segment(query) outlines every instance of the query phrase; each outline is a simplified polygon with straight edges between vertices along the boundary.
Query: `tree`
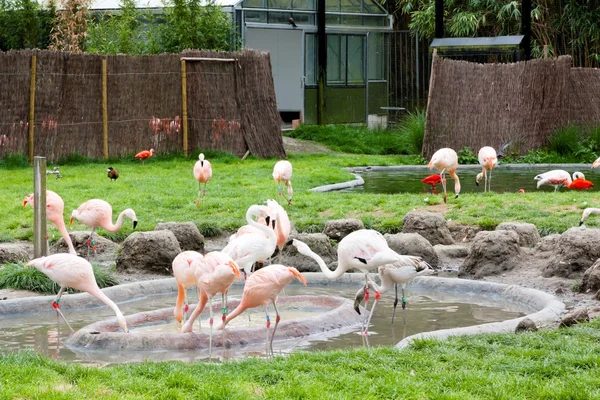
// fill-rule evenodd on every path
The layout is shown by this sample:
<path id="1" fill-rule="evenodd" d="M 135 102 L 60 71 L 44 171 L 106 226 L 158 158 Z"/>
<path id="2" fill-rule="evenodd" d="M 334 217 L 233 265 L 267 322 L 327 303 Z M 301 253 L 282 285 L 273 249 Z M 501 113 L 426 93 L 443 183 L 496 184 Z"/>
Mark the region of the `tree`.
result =
<path id="1" fill-rule="evenodd" d="M 0 50 L 36 48 L 47 48 L 49 41 L 49 37 L 51 26 L 51 22 L 55 15 L 55 11 L 54 7 L 51 3 L 48 8 L 43 8 L 36 0 L 0 0 Z"/>
<path id="2" fill-rule="evenodd" d="M 89 13 L 88 8 L 92 0 L 61 0 L 60 5 L 60 10 L 58 10 L 51 36 L 51 45 L 48 47 L 52 50 L 59 50 L 75 52 L 82 52 L 84 48 L 84 44 L 86 39 Z"/>

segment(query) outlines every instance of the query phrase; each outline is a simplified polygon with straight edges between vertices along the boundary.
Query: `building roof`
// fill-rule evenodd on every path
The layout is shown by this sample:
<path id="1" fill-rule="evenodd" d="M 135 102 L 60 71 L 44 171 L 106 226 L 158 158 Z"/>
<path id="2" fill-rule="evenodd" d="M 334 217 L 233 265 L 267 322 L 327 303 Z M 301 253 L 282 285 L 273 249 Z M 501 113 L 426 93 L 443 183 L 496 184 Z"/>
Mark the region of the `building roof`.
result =
<path id="1" fill-rule="evenodd" d="M 91 10 L 113 10 L 120 9 L 120 0 L 92 0 L 92 5 L 88 8 Z M 163 8 L 165 0 L 135 0 L 137 7 L 144 9 L 148 8 L 150 9 Z M 238 4 L 243 0 L 214 0 L 215 5 L 218 5 L 222 7 L 230 7 Z M 46 0 L 40 0 L 40 3 L 45 4 L 49 2 Z"/>

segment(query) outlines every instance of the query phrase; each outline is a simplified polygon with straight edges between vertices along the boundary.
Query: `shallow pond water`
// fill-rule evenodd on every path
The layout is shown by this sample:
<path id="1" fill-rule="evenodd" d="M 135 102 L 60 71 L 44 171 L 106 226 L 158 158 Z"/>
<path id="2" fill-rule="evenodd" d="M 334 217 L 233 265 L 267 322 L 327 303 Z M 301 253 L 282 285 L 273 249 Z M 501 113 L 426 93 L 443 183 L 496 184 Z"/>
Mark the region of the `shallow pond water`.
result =
<path id="1" fill-rule="evenodd" d="M 393 294 L 388 292 L 377 305 L 367 337 L 359 334 L 360 326 L 297 339 L 278 341 L 276 334 L 274 344 L 274 354 L 283 354 L 295 351 L 308 351 L 325 350 L 363 346 L 393 346 L 406 336 L 421 332 L 467 326 L 515 318 L 526 314 L 521 306 L 470 296 L 439 293 L 428 293 L 416 286 L 407 288 L 406 328 L 403 321 L 403 313 L 400 304 L 397 309 L 395 323 L 391 325 Z M 62 321 L 58 330 L 55 313 L 41 313 L 33 315 L 0 318 L 0 351 L 5 351 L 21 349 L 31 349 L 58 359 L 96 365 L 142 361 L 182 360 L 187 361 L 208 359 L 209 355 L 206 349 L 194 351 L 111 352 L 107 351 L 73 352 L 63 344 L 70 333 Z M 328 284 L 324 286 L 302 287 L 298 285 L 289 285 L 284 294 L 290 296 L 302 294 L 315 295 L 324 294 L 352 299 L 361 285 Z M 118 305 L 125 315 L 173 306 L 176 293 L 141 298 Z M 64 313 L 75 330 L 96 321 L 115 318 L 112 311 L 106 307 L 79 311 L 69 310 Z M 240 358 L 250 356 L 265 357 L 265 344 L 260 344 L 241 348 L 213 349 L 211 356 L 221 359 Z M 243 314 L 231 322 L 231 327 L 252 325 L 265 326 L 264 310 L 257 308 Z M 306 316 L 319 310 L 283 310 L 281 314 L 282 320 Z M 157 327 L 143 328 L 153 331 L 176 331 L 175 321 Z M 235 287 L 230 292 L 229 299 L 240 298 L 241 287 Z M 203 313 L 202 330 L 208 330 L 207 313 Z M 192 303 L 196 297 L 195 291 L 190 291 L 189 298 Z M 273 321 L 275 312 L 270 308 L 269 312 Z M 68 295 L 63 298 L 63 302 L 67 301 Z M 199 329 L 196 323 L 194 330 Z"/>
<path id="2" fill-rule="evenodd" d="M 584 173 L 586 179 L 595 183 L 594 187 L 587 190 L 596 191 L 600 190 L 600 171 L 592 170 L 590 164 L 525 165 L 517 164 L 499 164 L 492 172 L 491 188 L 492 192 L 517 192 L 523 188 L 526 192 L 535 191 L 554 191 L 554 187 L 545 185 L 536 190 L 537 181 L 533 179 L 536 175 L 556 169 L 564 169 L 572 175 L 576 170 Z M 425 166 L 400 166 L 398 167 L 377 167 L 357 169 L 352 170 L 364 179 L 364 184 L 350 188 L 340 190 L 343 191 L 377 193 L 426 193 L 431 189 L 431 185 L 422 184 L 421 179 L 440 171 L 430 170 Z M 483 179 L 478 187 L 475 183 L 476 175 L 481 171 L 481 167 L 477 165 L 466 165 L 458 167 L 457 174 L 461 183 L 461 193 L 471 193 L 484 192 Z M 448 195 L 454 192 L 454 181 L 446 173 Z M 442 185 L 438 184 L 434 193 L 442 192 Z M 560 187 L 560 191 L 569 190 Z"/>

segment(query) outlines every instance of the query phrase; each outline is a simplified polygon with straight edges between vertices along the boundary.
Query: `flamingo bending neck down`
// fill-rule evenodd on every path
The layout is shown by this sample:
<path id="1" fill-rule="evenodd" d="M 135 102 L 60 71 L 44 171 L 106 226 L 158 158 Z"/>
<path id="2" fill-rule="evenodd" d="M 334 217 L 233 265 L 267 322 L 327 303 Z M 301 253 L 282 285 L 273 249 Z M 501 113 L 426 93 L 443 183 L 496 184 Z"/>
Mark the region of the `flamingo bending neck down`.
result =
<path id="1" fill-rule="evenodd" d="M 485 146 L 480 149 L 478 156 L 478 160 L 482 168 L 482 172 L 477 175 L 476 180 L 477 187 L 482 177 L 484 178 L 484 192 L 491 190 L 491 182 L 492 172 L 493 168 L 497 165 L 498 160 L 497 155 L 495 149 L 489 146 Z M 489 169 L 489 180 L 487 172 Z"/>
<path id="2" fill-rule="evenodd" d="M 58 194 L 52 191 L 48 190 L 46 192 L 46 216 L 48 220 L 55 224 L 68 247 L 69 253 L 73 255 L 78 255 L 74 247 L 70 236 L 68 233 L 64 220 L 64 202 Z M 34 193 L 25 196 L 23 207 L 29 204 L 33 207 L 34 205 Z"/>
<path id="3" fill-rule="evenodd" d="M 292 165 L 289 161 L 285 160 L 280 160 L 275 164 L 272 176 L 277 184 L 277 190 L 279 196 L 283 196 L 283 188 L 282 184 L 288 187 L 287 192 L 288 205 L 291 205 L 292 203 L 293 190 L 291 181 L 292 173 Z"/>
<path id="4" fill-rule="evenodd" d="M 600 214 L 600 208 L 585 208 L 583 212 L 580 221 L 579 226 L 582 226 L 587 218 L 592 214 Z"/>
<path id="5" fill-rule="evenodd" d="M 458 166 L 458 158 L 457 154 L 453 149 L 447 148 L 442 148 L 434 153 L 428 165 L 429 169 L 435 168 L 439 170 L 442 177 L 443 195 L 444 202 L 447 202 L 447 195 L 445 174 L 446 172 L 452 177 L 455 182 L 455 198 L 458 198 L 461 188 L 459 177 L 456 173 L 456 170 Z"/>
<path id="6" fill-rule="evenodd" d="M 250 233 L 239 236 L 233 239 L 222 251 L 230 256 L 243 271 L 247 277 L 251 272 L 252 266 L 256 261 L 263 261 L 271 257 L 274 252 L 277 245 L 277 236 L 274 230 L 267 226 L 271 222 L 271 218 L 276 218 L 273 213 L 269 214 L 269 210 L 266 206 L 258 205 L 251 205 L 246 212 L 246 220 L 249 225 L 263 233 L 262 234 L 254 233 Z M 267 225 L 259 223 L 253 219 L 254 216 L 261 217 L 265 217 Z"/>
<path id="7" fill-rule="evenodd" d="M 94 296 L 111 308 L 115 313 L 119 324 L 125 333 L 129 333 L 125 318 L 116 304 L 101 291 L 97 285 L 91 264 L 86 260 L 81 257 L 65 253 L 59 253 L 50 256 L 37 258 L 32 260 L 25 264 L 25 267 L 33 266 L 47 276 L 53 281 L 60 285 L 60 290 L 55 300 L 52 305 L 67 324 L 73 333 L 74 331 L 60 310 L 60 299 L 67 286 L 80 291 L 84 291 Z"/>
<path id="8" fill-rule="evenodd" d="M 177 283 L 178 290 L 174 312 L 174 316 L 178 324 L 181 325 L 185 315 L 188 310 L 187 292 L 189 287 L 196 286 L 197 282 L 195 274 L 195 267 L 193 263 L 195 260 L 203 258 L 202 254 L 195 251 L 183 251 L 175 257 L 172 263 L 173 274 Z"/>
<path id="9" fill-rule="evenodd" d="M 577 171 L 573 173 L 573 178 L 566 170 L 552 170 L 545 173 L 535 176 L 534 179 L 538 181 L 536 187 L 538 188 L 543 185 L 547 185 L 554 186 L 555 190 L 554 191 L 558 191 L 558 188 L 562 186 L 569 187 L 572 183 L 573 180 L 584 177 L 582 173 Z"/>
<path id="10" fill-rule="evenodd" d="M 91 199 L 80 205 L 78 209 L 73 210 L 70 222 L 72 224 L 74 218 L 91 228 L 90 238 L 88 241 L 88 254 L 89 252 L 89 246 L 93 248 L 95 253 L 95 242 L 93 239 L 93 235 L 96 228 L 100 227 L 110 232 L 116 232 L 120 230 L 125 216 L 133 220 L 133 228 L 135 229 L 137 225 L 137 217 L 134 211 L 130 208 L 123 210 L 119 215 L 115 224 L 112 223 L 112 208 L 108 202 L 98 199 Z"/>

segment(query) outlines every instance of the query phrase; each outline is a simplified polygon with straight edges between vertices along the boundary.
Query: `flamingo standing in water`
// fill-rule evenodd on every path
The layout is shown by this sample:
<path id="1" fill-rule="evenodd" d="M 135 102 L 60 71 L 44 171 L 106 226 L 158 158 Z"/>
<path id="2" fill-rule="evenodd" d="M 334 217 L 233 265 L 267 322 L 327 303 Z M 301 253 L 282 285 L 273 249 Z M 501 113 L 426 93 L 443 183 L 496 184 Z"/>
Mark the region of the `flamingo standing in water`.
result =
<path id="1" fill-rule="evenodd" d="M 177 283 L 178 291 L 174 313 L 174 317 L 179 325 L 182 323 L 185 313 L 187 313 L 189 307 L 187 299 L 187 292 L 189 287 L 198 285 L 195 273 L 195 266 L 192 262 L 203 258 L 202 254 L 195 251 L 183 251 L 176 256 L 172 262 L 173 274 Z"/>
<path id="2" fill-rule="evenodd" d="M 554 186 L 556 192 L 560 186 L 564 186 L 569 187 L 574 179 L 580 178 L 584 175 L 580 172 L 574 172 L 572 179 L 570 175 L 567 171 L 563 170 L 552 170 L 545 173 L 535 176 L 533 180 L 537 180 L 537 188 L 543 185 L 549 185 Z"/>
<path id="3" fill-rule="evenodd" d="M 90 238 L 88 240 L 88 256 L 89 254 L 89 247 L 93 248 L 94 252 L 96 251 L 95 242 L 93 239 L 93 235 L 96 228 L 99 227 L 111 232 L 116 232 L 121 229 L 124 217 L 130 218 L 133 222 L 133 228 L 137 227 L 137 218 L 135 212 L 130 207 L 120 213 L 115 224 L 112 223 L 112 208 L 108 202 L 98 199 L 91 199 L 80 205 L 78 209 L 73 210 L 70 222 L 72 224 L 74 218 L 91 228 Z"/>
<path id="4" fill-rule="evenodd" d="M 148 151 L 149 150 L 144 150 L 137 153 L 134 157 L 139 159 L 143 162 L 147 159 L 153 156 L 154 150 L 155 149 L 151 149 Z"/>
<path id="5" fill-rule="evenodd" d="M 582 216 L 580 220 L 579 226 L 583 225 L 585 220 L 591 215 L 589 214 L 600 214 L 600 208 L 587 208 L 585 209 L 584 210 Z"/>
<path id="6" fill-rule="evenodd" d="M 329 270 L 323 259 L 311 250 L 307 244 L 297 239 L 292 240 L 299 253 L 314 259 L 318 264 L 325 276 L 331 280 L 337 279 L 350 269 L 358 269 L 365 274 L 365 299 L 367 302 L 369 297 L 368 288 L 370 279 L 368 276 L 369 271 L 384 265 L 399 262 L 405 265 L 413 265 L 416 267 L 423 261 L 420 257 L 401 255 L 392 250 L 388 245 L 384 237 L 378 232 L 374 230 L 361 229 L 353 232 L 343 238 L 339 243 L 337 252 L 338 258 L 338 266 L 335 271 Z M 375 298 L 380 298 L 380 293 L 376 289 Z M 365 329 L 364 333 L 369 334 Z"/>
<path id="7" fill-rule="evenodd" d="M 492 172 L 493 168 L 497 165 L 498 160 L 497 155 L 495 149 L 489 146 L 485 146 L 480 149 L 478 155 L 478 160 L 482 168 L 482 172 L 476 176 L 476 183 L 477 187 L 482 177 L 484 178 L 484 192 L 491 190 L 491 184 Z M 489 169 L 489 180 L 487 172 Z"/>
<path id="8" fill-rule="evenodd" d="M 60 300 L 64 290 L 68 287 L 91 294 L 107 305 L 115 312 L 118 323 L 125 333 L 129 333 L 125 318 L 116 304 L 105 295 L 99 288 L 96 281 L 91 264 L 86 260 L 75 255 L 64 253 L 59 253 L 50 256 L 37 258 L 32 260 L 25 264 L 25 267 L 33 266 L 47 276 L 53 281 L 60 285 L 60 289 L 57 296 L 51 305 L 57 310 L 57 316 L 60 315 L 68 325 L 72 332 L 75 332 L 60 310 Z"/>
<path id="9" fill-rule="evenodd" d="M 211 179 L 212 175 L 212 168 L 211 163 L 207 160 L 205 160 L 204 154 L 200 152 L 199 156 L 199 160 L 195 163 L 193 171 L 195 179 L 198 181 L 198 190 L 197 207 L 200 203 L 200 187 L 202 183 L 204 183 L 203 196 L 206 196 L 206 186 L 207 182 Z"/>
<path id="10" fill-rule="evenodd" d="M 77 254 L 67 230 L 64 220 L 64 202 L 58 194 L 52 191 L 48 190 L 46 192 L 46 216 L 48 220 L 55 224 L 68 247 L 70 254 L 77 255 Z M 24 207 L 29 203 L 33 208 L 34 204 L 34 194 L 32 193 L 25 197 L 23 205 Z"/>
<path id="11" fill-rule="evenodd" d="M 251 205 L 246 212 L 246 219 L 249 225 L 260 230 L 263 234 L 254 233 L 244 234 L 233 239 L 222 251 L 230 256 L 244 272 L 245 277 L 251 273 L 252 265 L 258 261 L 263 261 L 271 257 L 274 252 L 277 245 L 277 236 L 273 229 L 254 220 L 253 216 L 264 217 L 267 224 L 269 224 L 272 218 L 278 218 L 272 213 L 268 214 L 269 210 L 266 206 L 258 205 Z"/>
<path id="12" fill-rule="evenodd" d="M 447 201 L 447 195 L 445 174 L 446 172 L 452 177 L 455 182 L 455 198 L 458 198 L 461 189 L 459 177 L 456 173 L 456 170 L 458 166 L 458 158 L 457 154 L 453 149 L 447 148 L 442 148 L 434 153 L 428 165 L 429 169 L 435 168 L 439 170 L 442 178 L 443 194 L 444 203 Z"/>
<path id="13" fill-rule="evenodd" d="M 406 309 L 406 300 L 404 290 L 408 283 L 418 276 L 427 275 L 435 272 L 428 263 L 422 261 L 416 265 L 408 265 L 398 262 L 378 267 L 378 273 L 382 284 L 379 288 L 374 282 L 370 281 L 369 284 L 372 288 L 382 294 L 388 292 L 393 286 L 395 289 L 395 299 L 393 305 L 392 325 L 393 326 L 396 309 L 398 302 L 398 285 L 401 285 L 402 293 L 401 301 L 403 311 Z M 356 294 L 354 305 L 355 310 L 360 314 L 360 310 L 359 306 L 365 296 L 364 286 Z M 377 300 L 375 300 L 370 312 L 366 325 L 368 328 Z M 404 322 L 406 325 L 405 311 L 404 313 Z"/>
<path id="14" fill-rule="evenodd" d="M 437 174 L 432 174 L 421 180 L 422 183 L 429 185 L 431 185 L 431 189 L 430 189 L 429 193 L 433 193 L 436 187 L 436 185 L 442 182 L 442 179 L 441 175 Z"/>
<path id="15" fill-rule="evenodd" d="M 261 269 L 252 274 L 246 281 L 240 303 L 225 319 L 217 329 L 224 329 L 229 322 L 247 309 L 264 306 L 266 318 L 267 336 L 267 353 L 269 349 L 273 353 L 272 345 L 277 326 L 280 321 L 280 316 L 276 306 L 277 297 L 287 284 L 289 284 L 293 278 L 297 278 L 306 287 L 306 279 L 300 274 L 296 268 L 286 266 L 278 264 L 272 264 Z M 273 332 L 269 341 L 270 318 L 267 311 L 268 303 L 272 303 L 276 313 L 276 320 Z"/>
<path id="16" fill-rule="evenodd" d="M 288 205 L 292 205 L 292 200 L 293 190 L 291 181 L 292 171 L 292 165 L 289 161 L 285 160 L 279 160 L 275 165 L 273 171 L 273 177 L 277 185 L 278 196 L 283 196 L 283 188 L 281 185 L 282 183 L 289 188 L 287 190 L 287 195 Z"/>

